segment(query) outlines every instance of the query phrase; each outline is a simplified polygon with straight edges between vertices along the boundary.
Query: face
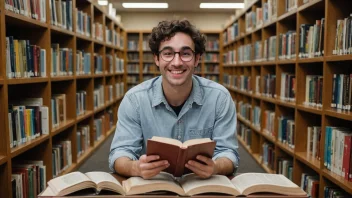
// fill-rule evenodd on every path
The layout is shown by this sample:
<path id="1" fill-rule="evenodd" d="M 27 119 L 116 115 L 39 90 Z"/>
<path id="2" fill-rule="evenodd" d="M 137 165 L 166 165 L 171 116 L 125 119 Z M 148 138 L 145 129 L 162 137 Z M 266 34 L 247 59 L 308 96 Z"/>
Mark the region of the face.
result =
<path id="1" fill-rule="evenodd" d="M 169 63 L 167 58 L 162 58 L 160 53 L 158 58 L 157 54 L 153 56 L 157 66 L 160 68 L 161 73 L 163 77 L 163 86 L 186 86 L 192 83 L 192 75 L 194 71 L 195 66 L 197 66 L 199 61 L 199 55 L 195 55 L 195 53 L 190 61 L 186 61 L 190 59 L 186 56 L 190 56 L 189 52 L 195 51 L 194 43 L 190 36 L 182 32 L 178 32 L 169 40 L 161 42 L 159 47 L 159 51 L 162 51 L 164 57 L 170 56 L 174 52 L 182 52 L 180 53 L 176 53 L 173 59 Z M 184 58 L 181 59 L 180 55 Z"/>

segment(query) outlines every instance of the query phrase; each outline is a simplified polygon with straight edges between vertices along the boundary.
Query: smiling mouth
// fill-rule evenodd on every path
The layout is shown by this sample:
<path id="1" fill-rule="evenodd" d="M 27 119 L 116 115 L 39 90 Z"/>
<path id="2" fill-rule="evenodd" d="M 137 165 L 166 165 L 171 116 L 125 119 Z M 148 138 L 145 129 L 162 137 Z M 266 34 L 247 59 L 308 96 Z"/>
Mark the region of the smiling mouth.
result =
<path id="1" fill-rule="evenodd" d="M 169 70 L 169 72 L 171 72 L 173 74 L 181 74 L 185 72 L 187 70 Z"/>

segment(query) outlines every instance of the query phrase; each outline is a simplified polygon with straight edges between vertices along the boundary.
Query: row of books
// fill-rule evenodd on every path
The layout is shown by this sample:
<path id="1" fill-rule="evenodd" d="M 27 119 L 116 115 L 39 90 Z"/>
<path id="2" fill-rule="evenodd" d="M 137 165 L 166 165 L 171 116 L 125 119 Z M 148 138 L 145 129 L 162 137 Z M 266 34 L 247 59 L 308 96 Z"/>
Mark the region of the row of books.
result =
<path id="1" fill-rule="evenodd" d="M 290 59 L 296 59 L 296 31 L 293 30 L 289 30 L 289 31 L 283 34 L 279 34 L 279 42 L 278 40 L 279 45 L 278 54 L 278 58 L 279 60 Z"/>
<path id="2" fill-rule="evenodd" d="M 320 160 L 321 158 L 320 149 L 321 131 L 321 127 L 319 126 L 308 126 L 307 129 L 307 150 L 306 148 L 307 157 L 311 159 L 316 159 Z"/>
<path id="3" fill-rule="evenodd" d="M 324 165 L 327 169 L 336 174 L 342 177 L 348 181 L 352 181 L 352 168 L 351 145 L 352 130 L 348 128 L 336 127 L 330 126 L 326 126 L 325 130 L 324 157 Z"/>
<path id="4" fill-rule="evenodd" d="M 263 23 L 263 12 L 262 8 L 256 8 L 255 11 L 251 11 L 246 13 L 245 16 L 245 25 L 246 31 L 247 33 L 253 31 L 254 29 L 262 27 Z"/>
<path id="5" fill-rule="evenodd" d="M 350 111 L 351 110 L 352 100 L 352 74 L 333 74 L 332 96 L 332 98 L 331 107 L 337 109 Z"/>
<path id="6" fill-rule="evenodd" d="M 223 53 L 223 61 L 224 65 L 236 64 L 237 62 L 236 63 L 237 57 L 236 59 L 237 53 L 236 49 L 234 49 Z"/>
<path id="7" fill-rule="evenodd" d="M 135 84 L 139 83 L 139 76 L 136 75 L 132 76 L 128 75 L 130 76 L 127 76 L 127 83 L 131 84 Z"/>
<path id="8" fill-rule="evenodd" d="M 93 99 L 94 109 L 96 109 L 100 107 L 105 105 L 105 100 L 104 87 L 103 85 L 99 85 L 95 87 L 93 92 L 93 96 L 94 100 Z"/>
<path id="9" fill-rule="evenodd" d="M 51 107 L 52 123 L 52 127 L 55 128 L 59 127 L 60 125 L 61 124 L 66 122 L 66 94 L 53 94 L 51 100 Z"/>
<path id="10" fill-rule="evenodd" d="M 138 51 L 139 49 L 139 41 L 137 40 L 128 40 L 127 47 L 128 50 Z M 146 44 L 145 46 L 147 46 Z"/>
<path id="11" fill-rule="evenodd" d="M 94 70 L 95 74 L 102 74 L 103 72 L 103 59 L 102 55 L 100 55 L 96 53 L 94 53 Z"/>
<path id="12" fill-rule="evenodd" d="M 149 45 L 149 41 L 147 39 L 143 39 L 142 44 L 142 50 L 145 51 L 146 51 L 150 50 Z M 137 48 L 138 50 L 138 46 L 137 44 Z"/>
<path id="13" fill-rule="evenodd" d="M 288 12 L 292 11 L 293 10 L 297 9 L 298 6 L 297 1 L 298 0 L 284 0 L 286 1 L 285 3 L 286 7 L 285 5 L 285 11 Z"/>
<path id="14" fill-rule="evenodd" d="M 77 50 L 76 57 L 76 75 L 90 75 L 91 73 L 91 53 L 84 52 L 84 50 Z"/>
<path id="15" fill-rule="evenodd" d="M 143 69 L 143 73 L 149 73 L 156 72 L 156 68 L 155 64 L 148 63 L 144 63 Z"/>
<path id="16" fill-rule="evenodd" d="M 214 51 L 219 50 L 219 40 L 217 39 L 215 40 L 207 40 L 205 47 L 206 47 L 206 51 Z"/>
<path id="17" fill-rule="evenodd" d="M 239 35 L 239 27 L 238 22 L 233 23 L 231 26 L 230 26 L 227 28 L 225 32 L 223 32 L 224 45 L 226 45 L 226 44 L 231 42 L 236 39 Z"/>
<path id="18" fill-rule="evenodd" d="M 306 77 L 306 81 L 305 100 L 304 105 L 305 105 L 322 108 L 322 104 L 323 80 L 323 76 L 319 75 L 307 75 Z"/>
<path id="19" fill-rule="evenodd" d="M 278 132 L 277 137 L 279 141 L 291 148 L 294 149 L 295 145 L 294 137 L 295 135 L 295 123 L 294 119 L 288 117 L 282 116 L 281 116 L 277 118 L 278 120 Z"/>
<path id="20" fill-rule="evenodd" d="M 252 108 L 251 104 L 247 103 L 242 102 L 244 101 L 239 101 L 238 104 L 238 114 L 245 119 L 250 120 L 251 118 L 251 114 Z"/>
<path id="21" fill-rule="evenodd" d="M 269 110 L 265 110 L 263 114 L 263 126 L 264 132 L 270 136 L 275 137 L 275 111 Z"/>
<path id="22" fill-rule="evenodd" d="M 277 174 L 281 174 L 285 176 L 292 181 L 293 177 L 293 163 L 292 159 L 282 158 L 279 157 L 277 160 Z"/>
<path id="23" fill-rule="evenodd" d="M 240 137 L 245 143 L 247 148 L 250 148 L 251 146 L 251 141 L 252 137 L 251 139 L 252 130 L 242 123 L 240 122 L 238 122 L 237 129 L 237 133 Z"/>
<path id="24" fill-rule="evenodd" d="M 73 24 L 72 13 L 73 8 L 73 4 L 72 0 L 49 0 L 49 4 L 51 17 L 51 24 L 59 27 L 62 28 L 72 31 Z"/>
<path id="25" fill-rule="evenodd" d="M 113 88 L 114 88 L 113 85 L 106 85 L 105 87 L 105 91 L 106 95 L 105 97 L 107 101 L 112 102 L 114 97 L 113 92 L 114 91 Z"/>
<path id="26" fill-rule="evenodd" d="M 299 58 L 311 58 L 321 56 L 324 54 L 324 34 L 325 18 L 320 19 L 322 20 L 316 20 L 316 24 L 301 24 L 300 27 L 300 35 L 299 40 L 300 38 L 299 47 Z"/>
<path id="27" fill-rule="evenodd" d="M 81 91 L 77 91 L 76 96 L 76 114 L 77 116 L 85 114 L 85 113 L 87 110 L 87 92 L 83 90 L 79 90 Z"/>
<path id="28" fill-rule="evenodd" d="M 206 78 L 215 82 L 219 82 L 219 75 L 210 75 L 208 74 L 204 76 Z"/>
<path id="29" fill-rule="evenodd" d="M 130 73 L 139 73 L 139 63 L 128 63 L 127 66 L 127 72 Z"/>
<path id="30" fill-rule="evenodd" d="M 252 59 L 252 45 L 250 44 L 245 44 L 247 45 L 243 45 L 239 46 L 237 50 L 238 54 L 237 58 L 239 59 L 236 61 L 240 64 L 247 63 L 251 61 Z"/>
<path id="31" fill-rule="evenodd" d="M 46 182 L 46 167 L 42 161 L 38 160 L 28 160 L 24 161 L 16 161 L 12 166 L 11 182 L 12 190 L 12 198 L 18 198 L 35 197 L 44 190 L 45 190 L 47 185 Z"/>
<path id="32" fill-rule="evenodd" d="M 296 78 L 294 74 L 284 72 L 284 73 L 281 74 L 280 97 L 281 101 L 282 100 L 293 102 L 295 101 L 296 89 Z"/>
<path id="33" fill-rule="evenodd" d="M 49 116 L 48 107 L 43 105 L 43 98 L 27 98 L 22 100 L 15 102 L 9 105 L 8 113 L 10 148 L 14 148 L 38 137 L 44 134 L 49 134 Z"/>
<path id="34" fill-rule="evenodd" d="M 54 44 L 51 44 L 51 58 L 52 56 L 51 63 L 51 76 L 72 76 L 73 74 L 73 50 L 70 48 L 60 48 L 60 44 L 56 43 L 52 43 Z"/>
<path id="35" fill-rule="evenodd" d="M 52 148 L 52 164 L 53 178 L 57 177 L 58 176 L 69 167 L 72 165 L 72 145 L 70 140 L 64 140 L 66 141 L 61 141 L 57 143 L 53 143 Z"/>
<path id="36" fill-rule="evenodd" d="M 262 145 L 263 151 L 261 156 L 263 164 L 265 165 L 272 170 L 274 170 L 275 164 L 275 154 L 276 156 L 275 148 L 273 144 L 268 142 L 264 142 Z"/>
<path id="37" fill-rule="evenodd" d="M 203 57 L 205 62 L 219 62 L 219 54 L 217 53 L 205 53 Z"/>
<path id="38" fill-rule="evenodd" d="M 260 106 L 254 106 L 254 108 L 252 110 L 252 115 L 251 117 L 252 123 L 254 126 L 255 127 L 260 130 L 261 128 L 261 110 Z"/>
<path id="39" fill-rule="evenodd" d="M 346 18 L 342 19 L 338 19 L 337 22 L 334 48 L 332 53 L 335 55 L 340 55 L 351 54 L 352 52 L 352 28 L 351 24 L 352 18 L 352 14 Z"/>
<path id="40" fill-rule="evenodd" d="M 90 147 L 90 126 L 88 125 L 81 125 L 77 127 L 76 137 L 77 139 L 77 146 L 76 144 L 77 150 L 77 158 L 78 158 L 84 154 Z"/>
<path id="41" fill-rule="evenodd" d="M 15 13 L 18 14 L 37 20 L 44 23 L 46 22 L 46 0 L 5 0 L 5 9 Z"/>
<path id="42" fill-rule="evenodd" d="M 96 22 L 92 24 L 92 38 L 96 39 L 100 41 L 104 41 L 104 37 L 103 33 L 104 35 L 103 28 L 103 24 L 99 23 L 100 22 Z"/>
<path id="43" fill-rule="evenodd" d="M 111 129 L 114 124 L 113 121 L 113 113 L 111 109 L 109 109 L 109 110 L 98 118 L 94 119 L 94 129 L 93 127 L 94 139 L 95 141 L 99 141 L 106 133 L 109 129 Z"/>
<path id="44" fill-rule="evenodd" d="M 301 176 L 301 183 L 300 185 L 302 189 L 306 192 L 307 192 L 308 196 L 314 198 L 318 198 L 319 196 L 319 176 L 314 174 L 304 173 L 302 173 Z M 324 196 L 324 198 L 326 198 L 329 196 Z"/>
<path id="45" fill-rule="evenodd" d="M 217 64 L 206 64 L 204 68 L 204 72 L 215 73 L 219 73 L 219 65 Z"/>
<path id="46" fill-rule="evenodd" d="M 118 82 L 116 83 L 115 84 L 116 98 L 119 98 L 123 96 L 124 94 L 124 82 Z"/>
<path id="47" fill-rule="evenodd" d="M 144 53 L 143 56 L 143 61 L 150 61 L 154 62 L 154 57 L 152 53 Z"/>
<path id="48" fill-rule="evenodd" d="M 81 10 L 77 10 L 79 9 L 75 8 L 76 18 L 76 32 L 82 35 L 89 37 L 91 36 L 91 16 L 87 15 L 89 14 L 84 12 Z"/>
<path id="49" fill-rule="evenodd" d="M 13 36 L 6 37 L 6 73 L 8 78 L 17 78 L 40 77 L 46 77 L 46 50 L 41 48 L 40 46 L 35 45 L 31 45 L 28 40 L 18 40 L 13 37 Z"/>
<path id="50" fill-rule="evenodd" d="M 276 96 L 275 89 L 276 91 L 276 75 L 272 74 L 267 74 L 262 77 L 262 94 L 267 97 L 275 98 Z"/>
<path id="51" fill-rule="evenodd" d="M 128 53 L 127 56 L 127 60 L 130 61 L 139 61 L 139 54 L 137 53 Z"/>

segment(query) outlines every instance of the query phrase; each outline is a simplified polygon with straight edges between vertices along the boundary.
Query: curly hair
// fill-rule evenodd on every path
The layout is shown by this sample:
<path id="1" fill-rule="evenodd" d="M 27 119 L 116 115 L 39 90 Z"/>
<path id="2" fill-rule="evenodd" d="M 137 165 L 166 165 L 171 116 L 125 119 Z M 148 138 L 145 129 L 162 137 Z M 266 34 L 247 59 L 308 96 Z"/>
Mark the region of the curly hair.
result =
<path id="1" fill-rule="evenodd" d="M 195 50 L 196 54 L 198 54 L 202 55 L 205 51 L 205 47 L 206 39 L 205 35 L 200 33 L 198 29 L 195 28 L 188 20 L 184 19 L 182 20 L 163 21 L 159 22 L 158 26 L 153 28 L 152 32 L 149 36 L 149 46 L 153 54 L 157 55 L 159 52 L 159 47 L 161 42 L 171 39 L 177 32 L 182 32 L 190 36 L 192 39 L 195 45 Z"/>

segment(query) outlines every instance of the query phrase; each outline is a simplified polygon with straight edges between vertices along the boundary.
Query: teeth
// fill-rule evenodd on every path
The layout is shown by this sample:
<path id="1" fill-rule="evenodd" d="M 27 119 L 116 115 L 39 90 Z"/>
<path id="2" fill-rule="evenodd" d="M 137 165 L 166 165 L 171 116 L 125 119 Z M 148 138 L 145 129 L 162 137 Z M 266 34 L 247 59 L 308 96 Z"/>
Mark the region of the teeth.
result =
<path id="1" fill-rule="evenodd" d="M 183 72 L 184 71 L 173 71 L 175 70 L 171 71 L 171 73 L 175 74 L 179 74 Z"/>

